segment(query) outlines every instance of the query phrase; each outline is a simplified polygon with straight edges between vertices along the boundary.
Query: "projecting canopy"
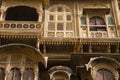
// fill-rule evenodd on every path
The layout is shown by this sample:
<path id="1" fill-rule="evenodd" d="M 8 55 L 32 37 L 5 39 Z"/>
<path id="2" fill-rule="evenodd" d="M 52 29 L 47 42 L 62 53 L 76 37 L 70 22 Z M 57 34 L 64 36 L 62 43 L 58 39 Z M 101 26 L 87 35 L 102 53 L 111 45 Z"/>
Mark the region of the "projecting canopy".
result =
<path id="1" fill-rule="evenodd" d="M 25 57 L 29 57 L 30 59 L 36 63 L 40 62 L 45 65 L 46 65 L 46 62 L 44 57 L 43 56 L 38 50 L 31 46 L 24 44 L 20 44 L 16 43 L 18 44 L 13 43 L 15 44 L 10 44 L 1 46 L 0 49 L 0 59 L 6 56 L 11 55 L 17 55 L 15 56 L 19 55 L 17 56 L 23 56 L 24 54 Z"/>

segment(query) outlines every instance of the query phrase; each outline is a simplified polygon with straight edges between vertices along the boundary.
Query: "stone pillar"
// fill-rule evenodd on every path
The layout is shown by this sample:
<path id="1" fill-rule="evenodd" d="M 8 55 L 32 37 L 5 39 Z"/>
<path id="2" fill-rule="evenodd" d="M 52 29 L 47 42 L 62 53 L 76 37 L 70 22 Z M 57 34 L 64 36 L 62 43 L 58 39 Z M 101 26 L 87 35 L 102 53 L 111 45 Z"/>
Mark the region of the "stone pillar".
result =
<path id="1" fill-rule="evenodd" d="M 107 33 L 107 37 L 110 37 L 110 33 L 108 25 L 108 23 L 106 22 L 106 27 Z M 106 21 L 108 21 L 107 16 L 107 14 L 105 14 L 105 21 Z"/>
<path id="2" fill-rule="evenodd" d="M 119 9 L 118 0 L 111 0 L 112 8 L 114 13 L 113 13 L 115 17 L 116 27 L 117 30 L 119 25 L 120 27 L 120 18 L 119 20 L 120 16 L 119 13 L 120 15 Z M 117 36 L 120 36 L 119 32 L 120 31 L 116 30 Z"/>
<path id="3" fill-rule="evenodd" d="M 87 31 L 86 29 L 87 33 L 87 37 L 90 37 L 90 29 L 89 22 L 89 18 L 88 14 L 86 14 L 86 18 L 87 26 Z"/>
<path id="4" fill-rule="evenodd" d="M 46 45 L 44 43 L 43 48 L 43 53 L 46 54 Z"/>
<path id="5" fill-rule="evenodd" d="M 77 53 L 80 53 L 80 45 L 78 45 L 77 48 Z"/>
<path id="6" fill-rule="evenodd" d="M 119 17 L 120 19 L 119 12 L 120 14 L 119 9 L 118 0 L 113 0 L 114 2 L 114 6 L 116 13 L 115 11 L 116 14 L 116 16 L 117 20 L 119 26 L 120 24 L 119 20 L 120 21 Z"/>
<path id="7" fill-rule="evenodd" d="M 5 10 L 4 9 L 0 9 L 0 20 L 3 21 L 4 20 Z"/>
<path id="8" fill-rule="evenodd" d="M 49 14 L 48 16 L 49 12 L 47 9 L 48 8 L 45 8 L 44 15 L 44 24 L 45 22 L 44 27 L 44 37 L 45 37 L 49 36 L 47 34 L 48 30 L 47 32 L 48 26 L 48 22 Z M 56 37 L 56 34 L 55 35 Z"/>
<path id="9" fill-rule="evenodd" d="M 110 53 L 111 52 L 110 47 L 110 43 L 109 43 L 107 48 L 107 52 Z"/>
<path id="10" fill-rule="evenodd" d="M 36 72 L 34 72 L 35 76 L 34 75 L 34 80 L 38 80 L 38 73 Z"/>
<path id="11" fill-rule="evenodd" d="M 119 42 L 116 46 L 116 53 L 119 53 Z"/>
<path id="12" fill-rule="evenodd" d="M 38 50 L 39 52 L 40 48 L 40 43 L 39 39 L 37 39 L 37 43 L 36 47 Z"/>
<path id="13" fill-rule="evenodd" d="M 92 47 L 90 43 L 89 48 L 89 53 L 92 53 Z"/>
<path id="14" fill-rule="evenodd" d="M 23 77 L 24 71 L 21 71 L 21 80 L 23 80 Z"/>
<path id="15" fill-rule="evenodd" d="M 81 45 L 81 53 L 83 53 L 83 45 Z"/>
<path id="16" fill-rule="evenodd" d="M 7 71 L 5 71 L 5 78 L 3 79 L 7 80 L 7 77 L 9 72 Z"/>
<path id="17" fill-rule="evenodd" d="M 41 22 L 42 22 L 42 11 L 41 10 L 37 10 L 38 16 L 38 21 Z"/>

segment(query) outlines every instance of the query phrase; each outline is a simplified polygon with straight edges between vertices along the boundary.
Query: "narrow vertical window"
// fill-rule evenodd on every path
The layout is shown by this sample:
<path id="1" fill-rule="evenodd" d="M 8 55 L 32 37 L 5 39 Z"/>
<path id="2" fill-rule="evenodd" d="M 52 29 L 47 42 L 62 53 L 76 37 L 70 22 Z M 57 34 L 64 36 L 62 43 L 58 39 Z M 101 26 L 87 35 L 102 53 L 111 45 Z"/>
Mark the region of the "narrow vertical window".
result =
<path id="1" fill-rule="evenodd" d="M 101 69 L 97 71 L 96 78 L 95 80 L 115 80 L 113 74 L 108 70 L 105 69 Z"/>
<path id="2" fill-rule="evenodd" d="M 108 25 L 114 25 L 114 21 L 113 21 L 112 17 L 109 16 L 108 19 Z"/>
<path id="3" fill-rule="evenodd" d="M 49 18 L 50 21 L 53 21 L 54 20 L 54 16 L 52 15 L 50 15 Z"/>
<path id="4" fill-rule="evenodd" d="M 81 19 L 81 25 L 86 25 L 86 17 L 83 16 L 79 19 Z"/>
<path id="5" fill-rule="evenodd" d="M 57 30 L 63 30 L 63 23 L 57 23 Z"/>
<path id="6" fill-rule="evenodd" d="M 48 30 L 55 30 L 55 23 L 53 22 L 49 22 L 48 25 Z"/>
<path id="7" fill-rule="evenodd" d="M 21 76 L 20 71 L 18 68 L 12 68 L 9 73 L 6 80 L 21 80 Z"/>
<path id="8" fill-rule="evenodd" d="M 23 80 L 34 80 L 34 73 L 32 68 L 27 68 L 24 73 L 23 76 Z"/>
<path id="9" fill-rule="evenodd" d="M 71 20 L 71 15 L 66 15 L 66 20 L 69 21 Z"/>
<path id="10" fill-rule="evenodd" d="M 72 23 L 71 22 L 67 22 L 66 25 L 66 30 L 69 30 L 67 31 L 72 30 Z"/>

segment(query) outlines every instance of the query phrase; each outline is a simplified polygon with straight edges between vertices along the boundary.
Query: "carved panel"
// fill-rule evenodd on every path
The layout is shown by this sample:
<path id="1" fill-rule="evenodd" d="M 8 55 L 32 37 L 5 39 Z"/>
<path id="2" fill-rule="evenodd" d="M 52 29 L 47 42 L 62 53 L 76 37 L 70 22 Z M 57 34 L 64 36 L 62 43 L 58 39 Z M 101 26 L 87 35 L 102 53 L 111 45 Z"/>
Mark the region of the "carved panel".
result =
<path id="1" fill-rule="evenodd" d="M 64 33 L 62 32 L 57 32 L 56 36 L 59 37 L 64 37 Z"/>
<path id="2" fill-rule="evenodd" d="M 53 32 L 48 32 L 48 35 L 46 36 L 50 37 L 54 37 L 55 35 L 55 33 Z"/>
<path id="3" fill-rule="evenodd" d="M 73 33 L 71 32 L 66 32 L 66 37 L 73 37 Z"/>

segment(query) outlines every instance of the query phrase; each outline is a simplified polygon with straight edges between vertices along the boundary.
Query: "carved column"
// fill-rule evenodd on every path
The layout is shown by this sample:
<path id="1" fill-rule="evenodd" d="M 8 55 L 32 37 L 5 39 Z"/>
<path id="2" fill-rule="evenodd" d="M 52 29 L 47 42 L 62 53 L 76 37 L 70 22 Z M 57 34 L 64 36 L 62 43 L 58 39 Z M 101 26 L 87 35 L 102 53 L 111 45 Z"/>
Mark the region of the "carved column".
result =
<path id="1" fill-rule="evenodd" d="M 110 47 L 110 43 L 109 43 L 107 48 L 107 52 L 110 53 L 111 52 Z"/>
<path id="2" fill-rule="evenodd" d="M 43 48 L 43 53 L 46 54 L 46 45 L 44 43 Z"/>
<path id="3" fill-rule="evenodd" d="M 120 21 L 119 17 L 120 19 L 119 13 L 119 9 L 118 0 L 113 0 L 114 2 L 114 6 L 116 13 L 115 11 L 117 20 L 118 21 L 118 25 L 120 25 L 120 24 L 119 20 Z"/>
<path id="4" fill-rule="evenodd" d="M 5 78 L 4 79 L 6 80 L 7 78 L 7 76 L 9 72 L 7 71 L 5 71 Z"/>
<path id="5" fill-rule="evenodd" d="M 119 13 L 119 9 L 118 0 L 111 0 L 112 8 L 114 13 L 113 13 L 115 17 L 116 27 L 116 29 L 117 29 L 120 24 L 119 20 L 120 21 L 119 17 L 120 19 Z M 118 36 L 120 36 L 119 32 L 120 31 L 116 30 L 117 35 Z"/>
<path id="6" fill-rule="evenodd" d="M 77 53 L 80 53 L 80 46 L 82 45 L 78 45 L 77 48 Z"/>
<path id="7" fill-rule="evenodd" d="M 46 7 L 44 11 L 44 17 L 45 15 L 44 20 L 44 24 L 45 22 L 44 27 L 44 37 L 45 37 L 49 36 L 47 34 L 48 24 L 48 20 L 49 14 L 48 16 L 49 12 Z M 56 34 L 55 35 L 56 37 Z"/>
<path id="8" fill-rule="evenodd" d="M 35 72 L 34 80 L 38 80 L 38 74 L 39 73 Z"/>
<path id="9" fill-rule="evenodd" d="M 74 20 L 73 18 L 74 24 L 74 36 L 77 37 L 77 28 L 76 30 L 77 26 L 76 28 L 77 24 L 76 25 L 77 21 L 75 20 L 77 20 L 76 7 L 76 1 L 73 1 L 74 6 L 73 9 L 74 9 L 73 14 L 73 16 Z"/>
<path id="10" fill-rule="evenodd" d="M 34 72 L 35 76 L 34 74 L 34 80 L 38 80 L 39 69 L 38 64 L 39 63 L 35 63 L 34 66 Z"/>
<path id="11" fill-rule="evenodd" d="M 88 14 L 86 14 L 86 18 L 87 26 L 87 37 L 90 37 L 90 29 L 89 22 L 89 18 Z"/>
<path id="12" fill-rule="evenodd" d="M 108 25 L 108 23 L 106 22 L 106 26 L 107 32 L 107 37 L 110 37 L 110 31 Z M 107 17 L 107 14 L 105 14 L 105 21 L 109 21 L 108 20 Z"/>
<path id="13" fill-rule="evenodd" d="M 81 45 L 81 53 L 83 53 L 83 45 Z"/>
<path id="14" fill-rule="evenodd" d="M 3 21 L 4 20 L 5 10 L 4 9 L 0 9 L 0 20 Z"/>
<path id="15" fill-rule="evenodd" d="M 89 53 L 92 53 L 92 47 L 90 43 L 89 48 Z"/>
<path id="16" fill-rule="evenodd" d="M 23 77 L 24 71 L 21 71 L 21 80 L 23 80 Z"/>
<path id="17" fill-rule="evenodd" d="M 117 46 L 116 49 L 116 53 L 119 53 L 119 43 L 115 46 Z"/>
<path id="18" fill-rule="evenodd" d="M 37 10 L 38 16 L 38 21 L 41 22 L 42 22 L 42 11 L 41 10 Z"/>
<path id="19" fill-rule="evenodd" d="M 38 37 L 37 42 L 36 48 L 39 50 L 40 50 L 40 41 Z"/>

